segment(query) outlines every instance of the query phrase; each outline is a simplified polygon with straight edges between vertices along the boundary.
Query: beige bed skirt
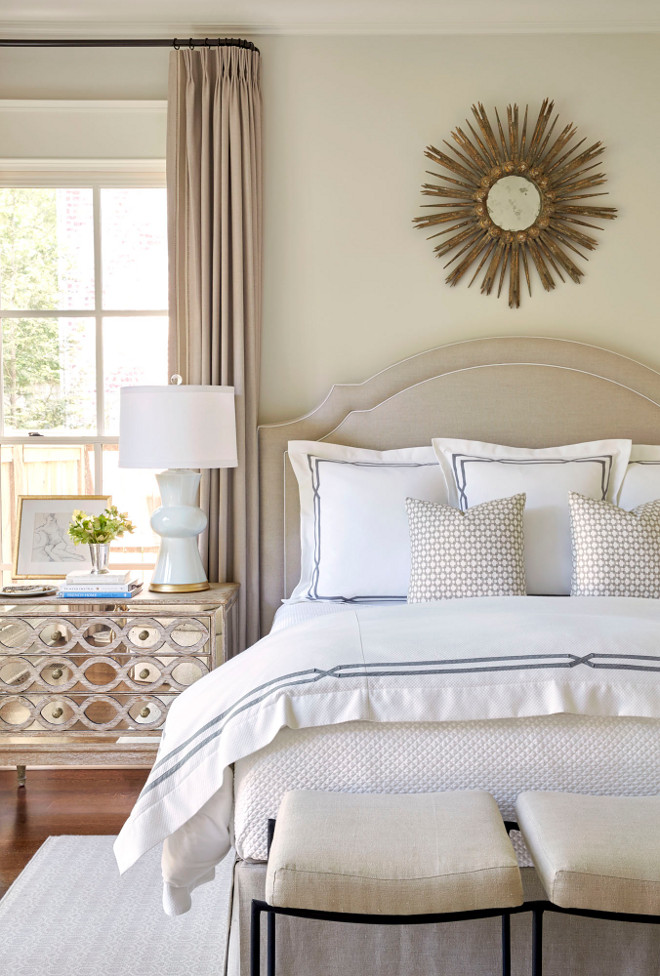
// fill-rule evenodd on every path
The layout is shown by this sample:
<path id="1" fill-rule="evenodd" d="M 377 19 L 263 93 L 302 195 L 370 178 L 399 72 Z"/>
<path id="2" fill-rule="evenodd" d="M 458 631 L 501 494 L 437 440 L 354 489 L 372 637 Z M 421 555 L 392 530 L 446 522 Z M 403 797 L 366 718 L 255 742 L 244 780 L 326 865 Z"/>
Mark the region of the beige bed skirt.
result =
<path id="1" fill-rule="evenodd" d="M 367 926 L 277 917 L 277 971 L 280 976 L 492 976 L 500 971 L 500 922 L 496 919 L 413 926 Z M 544 920 L 544 976 L 660 976 L 660 926 L 569 917 L 548 913 Z M 251 898 L 264 898 L 265 865 L 238 861 L 236 866 L 227 976 L 249 976 L 249 942 Z M 531 969 L 530 915 L 512 917 L 512 976 L 529 976 Z M 544 897 L 533 868 L 522 868 L 526 900 Z M 265 947 L 261 958 L 265 973 Z"/>

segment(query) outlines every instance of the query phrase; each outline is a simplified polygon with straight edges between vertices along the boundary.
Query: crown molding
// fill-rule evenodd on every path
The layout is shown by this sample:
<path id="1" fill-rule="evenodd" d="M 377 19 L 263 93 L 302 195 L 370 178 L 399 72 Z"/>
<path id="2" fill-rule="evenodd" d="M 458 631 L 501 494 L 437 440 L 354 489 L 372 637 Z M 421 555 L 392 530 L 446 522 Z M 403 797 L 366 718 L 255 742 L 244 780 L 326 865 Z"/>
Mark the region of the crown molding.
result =
<path id="1" fill-rule="evenodd" d="M 65 172 L 106 173 L 111 172 L 122 173 L 126 172 L 145 173 L 165 173 L 166 161 L 161 158 L 135 158 L 131 159 L 121 158 L 112 159 L 82 158 L 42 158 L 38 157 L 30 158 L 12 158 L 2 157 L 0 161 L 0 171 L 23 172 L 47 171 L 52 173 Z"/>
<path id="2" fill-rule="evenodd" d="M 599 34 L 637 34 L 660 33 L 660 8 L 657 16 L 638 18 L 623 17 L 600 21 L 596 27 L 579 16 L 561 21 L 496 17 L 491 20 L 458 15 L 451 20 L 445 11 L 442 21 L 424 22 L 416 20 L 393 22 L 376 21 L 312 23 L 308 22 L 199 24 L 181 23 L 139 23 L 79 22 L 64 24 L 60 21 L 40 21 L 37 26 L 24 21 L 0 21 L 0 37 L 9 40 L 104 40 L 170 38 L 184 42 L 189 36 L 198 39 L 231 36 L 253 39 L 260 35 L 356 36 L 460 35 Z"/>

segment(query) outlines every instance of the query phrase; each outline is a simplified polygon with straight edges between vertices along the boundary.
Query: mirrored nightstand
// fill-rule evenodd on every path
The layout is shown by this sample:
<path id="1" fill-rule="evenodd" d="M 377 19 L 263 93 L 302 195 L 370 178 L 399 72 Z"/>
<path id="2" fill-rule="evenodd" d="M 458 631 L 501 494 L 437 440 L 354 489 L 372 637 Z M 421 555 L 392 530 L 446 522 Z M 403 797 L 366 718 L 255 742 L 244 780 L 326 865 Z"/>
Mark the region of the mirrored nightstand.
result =
<path id="1" fill-rule="evenodd" d="M 160 733 L 172 701 L 185 689 L 236 652 L 236 603 L 238 584 L 211 584 L 208 590 L 195 593 L 141 593 L 127 602 L 64 601 L 54 596 L 25 603 L 0 597 L 0 766 L 17 766 L 20 786 L 24 784 L 27 766 L 152 766 L 160 738 Z"/>

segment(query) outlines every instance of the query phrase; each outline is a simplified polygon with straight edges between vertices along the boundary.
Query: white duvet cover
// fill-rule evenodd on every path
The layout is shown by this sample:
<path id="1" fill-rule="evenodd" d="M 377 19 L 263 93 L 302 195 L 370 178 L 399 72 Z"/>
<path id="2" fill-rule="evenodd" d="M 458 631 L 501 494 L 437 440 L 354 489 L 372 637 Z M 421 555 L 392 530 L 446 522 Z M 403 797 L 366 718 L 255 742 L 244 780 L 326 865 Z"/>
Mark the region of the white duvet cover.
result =
<path id="1" fill-rule="evenodd" d="M 232 798 L 231 764 L 270 743 L 281 727 L 306 728 L 349 722 L 453 722 L 558 714 L 660 718 L 660 601 L 633 599 L 512 597 L 448 601 L 443 603 L 351 608 L 276 631 L 192 686 L 172 706 L 157 759 L 148 780 L 114 847 L 122 873 L 153 845 L 163 841 L 164 908 L 171 915 L 188 910 L 191 889 L 213 877 L 214 868 L 231 844 Z"/>

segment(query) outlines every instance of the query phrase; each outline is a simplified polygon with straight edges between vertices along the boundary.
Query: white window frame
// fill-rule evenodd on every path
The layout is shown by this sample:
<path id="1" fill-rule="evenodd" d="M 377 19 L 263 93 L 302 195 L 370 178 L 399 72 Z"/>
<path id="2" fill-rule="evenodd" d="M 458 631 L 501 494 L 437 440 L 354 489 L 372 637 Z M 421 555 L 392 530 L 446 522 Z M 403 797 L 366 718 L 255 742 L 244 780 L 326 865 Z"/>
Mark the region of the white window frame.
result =
<path id="1" fill-rule="evenodd" d="M 95 297 L 93 310 L 0 310 L 0 318 L 81 318 L 94 319 L 96 338 L 96 383 L 97 433 L 93 435 L 54 435 L 39 431 L 39 437 L 27 435 L 4 435 L 4 392 L 3 371 L 0 367 L 0 445 L 64 445 L 94 445 L 94 494 L 103 494 L 103 445 L 118 445 L 118 434 L 98 433 L 104 430 L 104 389 L 102 327 L 103 319 L 113 318 L 168 316 L 168 309 L 128 310 L 104 310 L 102 306 L 101 228 L 100 192 L 102 188 L 123 187 L 165 187 L 165 159 L 136 160 L 74 160 L 44 159 L 36 160 L 0 159 L 0 187 L 44 187 L 56 189 L 70 187 L 93 190 L 94 276 Z M 0 571 L 10 569 L 8 565 L 0 564 Z M 0 351 L 3 332 L 0 328 Z"/>

